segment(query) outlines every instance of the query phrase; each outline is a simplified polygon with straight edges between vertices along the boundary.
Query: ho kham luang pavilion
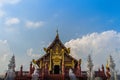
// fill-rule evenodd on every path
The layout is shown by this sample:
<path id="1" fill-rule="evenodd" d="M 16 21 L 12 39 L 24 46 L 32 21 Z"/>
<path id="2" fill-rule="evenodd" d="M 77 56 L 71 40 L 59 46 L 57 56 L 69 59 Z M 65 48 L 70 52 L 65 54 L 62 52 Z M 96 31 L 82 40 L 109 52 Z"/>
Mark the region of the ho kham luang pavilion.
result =
<path id="1" fill-rule="evenodd" d="M 21 66 L 19 71 L 15 71 L 15 56 L 12 57 L 8 66 L 8 72 L 7 70 L 5 79 L 8 80 L 110 80 L 112 79 L 110 78 L 115 78 L 111 80 L 116 80 L 115 77 L 117 76 L 112 76 L 110 72 L 111 72 L 111 65 L 108 64 L 111 63 L 113 64 L 112 67 L 115 67 L 115 65 L 112 59 L 112 56 L 110 56 L 110 60 L 109 60 L 107 65 L 106 66 L 106 72 L 103 65 L 102 64 L 101 69 L 96 70 L 98 71 L 93 71 L 93 66 L 94 66 L 92 62 L 90 54 L 88 57 L 87 64 L 87 71 L 82 71 L 81 66 L 81 59 L 78 60 L 74 58 L 70 55 L 70 48 L 66 48 L 62 42 L 61 41 L 59 37 L 58 30 L 55 38 L 51 44 L 46 48 L 44 48 L 45 54 L 43 56 L 36 60 L 33 59 L 31 63 L 30 64 L 29 71 L 23 71 L 23 66 Z M 114 70 L 113 73 L 115 74 Z M 12 77 L 11 75 L 12 73 Z"/>

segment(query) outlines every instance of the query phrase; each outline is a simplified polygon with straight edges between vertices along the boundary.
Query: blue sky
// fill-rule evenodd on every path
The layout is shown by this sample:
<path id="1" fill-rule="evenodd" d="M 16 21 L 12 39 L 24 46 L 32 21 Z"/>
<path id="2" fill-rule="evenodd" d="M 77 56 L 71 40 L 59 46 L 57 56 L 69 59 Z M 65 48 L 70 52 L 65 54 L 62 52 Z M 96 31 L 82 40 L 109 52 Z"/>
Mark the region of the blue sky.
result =
<path id="1" fill-rule="evenodd" d="M 53 40 L 56 34 L 56 29 L 60 30 L 59 31 L 60 37 L 63 42 L 64 43 L 68 42 L 72 39 L 82 38 L 82 37 L 88 35 L 86 34 L 91 34 L 95 32 L 99 34 L 102 34 L 103 32 L 113 30 L 113 32 L 115 32 L 119 34 L 120 30 L 120 4 L 119 6 L 120 1 L 116 0 L 115 1 L 111 0 L 11 0 L 1 0 L 0 3 L 0 34 L 1 46 L 3 46 L 2 42 L 8 45 L 9 49 L 6 54 L 6 60 L 3 60 L 3 63 L 8 64 L 8 61 L 13 53 L 15 54 L 16 58 L 17 70 L 21 64 L 25 65 L 25 66 L 29 65 L 30 60 L 32 60 L 32 59 L 31 55 L 27 55 L 27 52 L 30 52 L 32 49 L 33 51 L 32 55 L 37 54 L 37 55 L 42 54 L 43 56 L 43 47 L 47 47 L 49 43 Z M 0 55 L 3 56 L 1 55 L 5 56 L 1 50 Z M 20 60 L 24 60 L 24 64 L 23 61 Z"/>

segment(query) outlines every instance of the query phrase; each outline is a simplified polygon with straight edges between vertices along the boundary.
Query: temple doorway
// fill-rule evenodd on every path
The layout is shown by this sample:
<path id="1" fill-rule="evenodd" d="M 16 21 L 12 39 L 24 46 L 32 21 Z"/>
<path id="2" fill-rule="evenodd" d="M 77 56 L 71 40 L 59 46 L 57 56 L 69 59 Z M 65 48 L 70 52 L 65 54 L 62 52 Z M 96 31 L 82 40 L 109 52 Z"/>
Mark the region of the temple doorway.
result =
<path id="1" fill-rule="evenodd" d="M 55 65 L 54 68 L 54 74 L 59 74 L 60 69 L 59 65 Z"/>

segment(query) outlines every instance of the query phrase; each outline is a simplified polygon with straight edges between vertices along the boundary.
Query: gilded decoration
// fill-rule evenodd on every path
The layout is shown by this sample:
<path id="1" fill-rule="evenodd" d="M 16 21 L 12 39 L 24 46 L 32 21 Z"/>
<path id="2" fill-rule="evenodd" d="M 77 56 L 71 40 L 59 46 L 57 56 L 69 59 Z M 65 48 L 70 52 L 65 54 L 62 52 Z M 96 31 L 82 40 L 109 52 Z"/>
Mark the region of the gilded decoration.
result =
<path id="1" fill-rule="evenodd" d="M 44 56 L 35 61 L 34 59 L 33 62 L 34 63 L 38 62 L 36 63 L 38 64 L 40 69 L 42 69 L 45 65 L 46 61 L 50 72 L 52 73 L 56 73 L 56 68 L 59 72 L 57 73 L 61 73 L 61 71 L 64 71 L 64 68 L 69 67 L 74 68 L 75 65 L 78 61 L 70 56 L 69 53 L 70 55 L 70 48 L 66 48 L 60 40 L 59 37 L 59 36 L 58 32 L 53 42 L 46 48 L 44 48 L 44 50 L 46 53 Z"/>

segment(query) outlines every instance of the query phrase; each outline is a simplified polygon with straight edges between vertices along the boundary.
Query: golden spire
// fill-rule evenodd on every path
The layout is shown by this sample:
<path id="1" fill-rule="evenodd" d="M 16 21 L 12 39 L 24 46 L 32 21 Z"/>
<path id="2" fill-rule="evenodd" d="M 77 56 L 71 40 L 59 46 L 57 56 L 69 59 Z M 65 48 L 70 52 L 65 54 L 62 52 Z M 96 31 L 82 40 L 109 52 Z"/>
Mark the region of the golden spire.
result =
<path id="1" fill-rule="evenodd" d="M 58 28 L 56 31 L 57 35 L 58 33 Z"/>
<path id="2" fill-rule="evenodd" d="M 106 69 L 107 68 L 109 68 L 108 61 L 107 59 Z"/>
<path id="3" fill-rule="evenodd" d="M 56 38 L 59 38 L 58 28 L 56 31 Z"/>

